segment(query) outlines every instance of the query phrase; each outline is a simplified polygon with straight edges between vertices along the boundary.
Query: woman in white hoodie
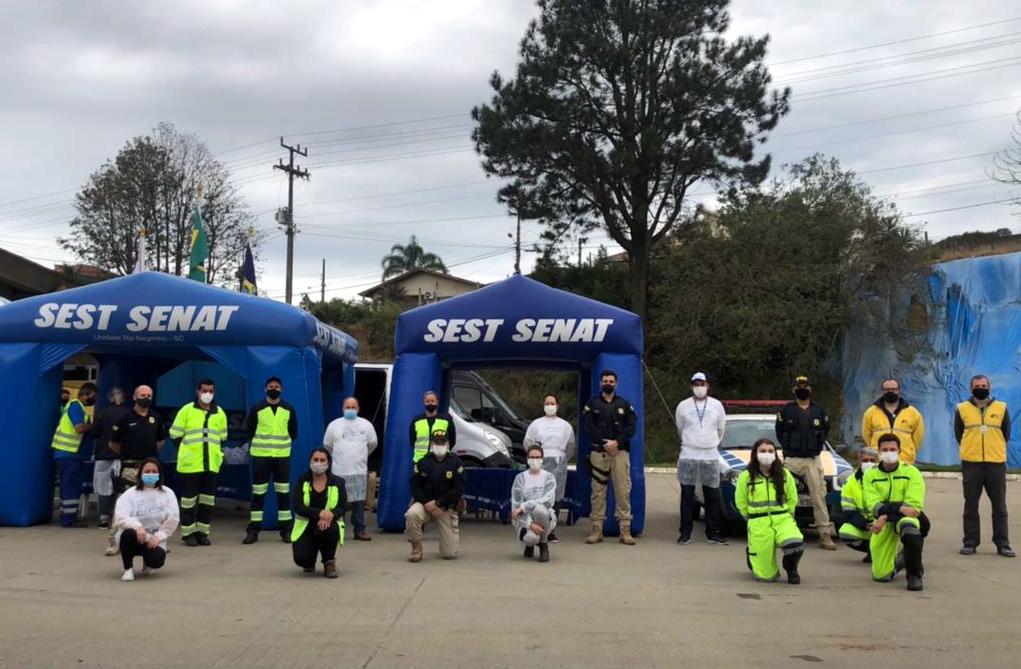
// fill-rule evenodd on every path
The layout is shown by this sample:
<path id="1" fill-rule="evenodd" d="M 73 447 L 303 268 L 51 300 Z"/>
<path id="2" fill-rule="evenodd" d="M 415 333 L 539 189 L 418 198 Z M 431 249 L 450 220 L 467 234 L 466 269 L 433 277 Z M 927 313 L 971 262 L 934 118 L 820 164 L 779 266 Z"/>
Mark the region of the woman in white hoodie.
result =
<path id="1" fill-rule="evenodd" d="M 116 540 L 119 545 L 125 571 L 121 577 L 121 581 L 134 581 L 133 561 L 136 556 L 143 557 L 143 574 L 162 567 L 166 558 L 166 542 L 179 525 L 179 509 L 176 497 L 172 490 L 164 485 L 160 462 L 154 457 L 144 461 L 136 485 L 123 493 L 116 503 L 113 526 L 117 531 Z"/>
<path id="2" fill-rule="evenodd" d="M 565 495 L 568 466 L 568 460 L 575 454 L 576 446 L 574 430 L 569 422 L 558 416 L 558 398 L 551 393 L 544 396 L 544 416 L 536 419 L 529 424 L 523 440 L 523 447 L 540 446 L 544 453 L 543 469 L 553 474 L 556 481 L 556 492 L 554 512 L 558 509 Z M 553 544 L 558 542 L 554 532 L 549 539 Z"/>

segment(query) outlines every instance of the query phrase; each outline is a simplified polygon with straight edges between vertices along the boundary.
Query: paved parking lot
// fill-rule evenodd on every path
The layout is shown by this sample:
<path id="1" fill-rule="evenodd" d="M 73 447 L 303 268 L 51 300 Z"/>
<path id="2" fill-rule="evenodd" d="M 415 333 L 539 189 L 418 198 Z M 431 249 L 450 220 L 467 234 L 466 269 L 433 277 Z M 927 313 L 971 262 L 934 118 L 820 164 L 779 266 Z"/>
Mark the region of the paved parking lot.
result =
<path id="1" fill-rule="evenodd" d="M 341 551 L 339 581 L 304 576 L 290 561 L 290 549 L 266 532 L 258 545 L 242 546 L 243 514 L 223 514 L 214 521 L 213 548 L 187 548 L 175 542 L 164 571 L 121 584 L 119 559 L 102 556 L 106 536 L 100 529 L 64 530 L 51 526 L 24 529 L 0 528 L 0 667 L 473 667 L 562 667 L 795 666 L 822 663 L 831 667 L 1016 667 L 1021 651 L 1017 606 L 1021 593 L 1021 561 L 997 557 L 987 542 L 972 559 L 956 555 L 960 537 L 960 483 L 952 480 L 929 480 L 928 510 L 935 526 L 925 549 L 927 574 L 924 593 L 907 593 L 902 578 L 891 584 L 873 584 L 858 554 L 844 548 L 832 554 L 810 546 L 802 565 L 803 586 L 753 583 L 745 568 L 742 541 L 723 547 L 701 543 L 675 545 L 677 484 L 671 475 L 649 475 L 648 524 L 636 548 L 610 541 L 593 547 L 582 544 L 587 525 L 564 528 L 548 565 L 523 560 L 508 528 L 491 522 L 463 522 L 461 559 L 446 562 L 437 558 L 434 532 L 421 565 L 406 563 L 407 545 L 399 535 L 377 535 L 372 543 L 349 542 Z M 1021 485 L 1008 484 L 1015 542 L 1020 543 Z M 983 519 L 988 533 L 988 507 L 983 505 Z"/>

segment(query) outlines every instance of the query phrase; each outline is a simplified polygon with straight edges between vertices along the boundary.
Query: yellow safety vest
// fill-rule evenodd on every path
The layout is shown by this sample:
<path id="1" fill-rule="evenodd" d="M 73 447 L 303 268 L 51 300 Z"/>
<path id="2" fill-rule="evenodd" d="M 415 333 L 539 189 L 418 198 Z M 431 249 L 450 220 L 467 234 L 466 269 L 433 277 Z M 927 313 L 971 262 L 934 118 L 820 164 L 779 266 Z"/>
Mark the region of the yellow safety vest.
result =
<path id="1" fill-rule="evenodd" d="M 415 426 L 416 439 L 414 445 L 413 462 L 417 463 L 428 454 L 431 437 L 431 433 L 439 432 L 448 433 L 449 423 L 447 420 L 438 418 L 434 420 L 431 432 L 429 428 L 428 420 L 423 418 L 416 421 Z"/>
<path id="2" fill-rule="evenodd" d="M 254 457 L 290 458 L 292 443 L 288 428 L 291 412 L 281 405 L 277 405 L 274 411 L 272 406 L 266 406 L 257 413 L 257 425 L 255 433 L 251 440 L 250 454 Z"/>
<path id="3" fill-rule="evenodd" d="M 866 506 L 864 502 L 864 495 L 862 486 L 862 482 L 858 479 L 856 474 L 852 474 L 843 487 L 841 491 L 841 507 L 844 512 L 857 511 L 868 520 L 872 520 L 871 512 Z"/>
<path id="4" fill-rule="evenodd" d="M 923 511 L 925 495 L 925 484 L 920 472 L 915 466 L 899 463 L 897 468 L 890 472 L 884 471 L 880 465 L 864 474 L 862 485 L 864 501 L 874 518 L 882 505 L 890 503 L 908 505 L 918 511 Z"/>
<path id="5" fill-rule="evenodd" d="M 64 408 L 51 442 L 51 449 L 73 453 L 77 453 L 85 433 L 78 433 L 69 417 L 69 408 L 74 404 L 81 406 L 84 413 L 84 407 L 79 400 L 75 399 L 70 401 Z M 85 412 L 85 422 L 89 422 L 89 416 Z"/>
<path id="6" fill-rule="evenodd" d="M 909 464 L 914 464 L 924 436 L 924 422 L 921 414 L 914 406 L 909 405 L 900 410 L 895 416 L 892 426 L 889 416 L 884 408 L 873 404 L 864 413 L 862 423 L 862 436 L 867 445 L 878 450 L 878 442 L 882 435 L 892 433 L 898 436 L 901 445 L 900 450 L 900 461 Z"/>
<path id="7" fill-rule="evenodd" d="M 345 525 L 342 516 L 336 513 L 336 509 L 339 504 L 339 488 L 334 485 L 328 485 L 327 490 L 327 509 L 334 512 L 339 528 L 339 541 L 340 545 L 344 545 Z M 291 539 L 292 543 L 297 541 L 304 532 L 308 524 L 310 519 L 295 513 L 295 519 L 291 533 Z M 310 505 L 311 493 L 311 482 L 306 480 L 303 484 L 303 502 L 306 507 Z"/>
<path id="8" fill-rule="evenodd" d="M 221 407 L 217 406 L 214 414 L 202 409 L 195 403 L 189 403 L 180 409 L 169 431 L 169 437 L 176 439 L 181 439 L 178 453 L 177 472 L 184 473 L 219 472 L 223 457 L 221 447 L 228 435 L 228 424 L 226 414 Z"/>
<path id="9" fill-rule="evenodd" d="M 1003 401 L 993 400 L 982 410 L 970 401 L 962 402 L 956 407 L 964 426 L 960 444 L 960 460 L 970 462 L 981 462 L 1002 463 L 1006 462 L 1006 440 L 1002 431 L 1002 424 L 1007 412 L 1007 406 Z"/>
<path id="10" fill-rule="evenodd" d="M 772 515 L 793 514 L 798 502 L 798 494 L 793 475 L 785 469 L 784 500 L 783 505 L 778 501 L 773 481 L 760 475 L 755 478 L 753 483 L 749 471 L 745 469 L 738 478 L 735 488 L 735 505 L 740 513 L 749 520 Z"/>

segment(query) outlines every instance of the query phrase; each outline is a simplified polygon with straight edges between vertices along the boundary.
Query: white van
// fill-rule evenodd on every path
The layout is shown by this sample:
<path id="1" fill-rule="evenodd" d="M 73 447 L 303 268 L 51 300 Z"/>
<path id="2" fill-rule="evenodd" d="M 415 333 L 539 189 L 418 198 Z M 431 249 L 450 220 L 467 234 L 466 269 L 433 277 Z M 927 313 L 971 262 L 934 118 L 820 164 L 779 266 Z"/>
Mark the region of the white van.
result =
<path id="1" fill-rule="evenodd" d="M 453 399 L 449 405 L 449 410 L 456 432 L 456 443 L 454 451 L 469 467 L 513 468 L 515 464 L 511 457 L 512 441 L 505 433 L 489 425 L 477 421 Z M 356 363 L 355 368 L 355 392 L 361 407 L 360 415 L 373 423 L 381 447 L 375 450 L 369 460 L 369 470 L 381 471 L 388 408 L 393 370 L 393 364 L 377 363 Z"/>

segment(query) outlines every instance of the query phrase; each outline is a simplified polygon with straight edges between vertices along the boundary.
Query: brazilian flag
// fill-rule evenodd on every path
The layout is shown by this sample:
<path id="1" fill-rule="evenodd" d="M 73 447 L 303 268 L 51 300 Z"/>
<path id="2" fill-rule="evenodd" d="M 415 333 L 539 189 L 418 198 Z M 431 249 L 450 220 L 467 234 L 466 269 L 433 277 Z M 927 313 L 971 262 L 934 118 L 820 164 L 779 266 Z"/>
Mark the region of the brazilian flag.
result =
<path id="1" fill-rule="evenodd" d="M 189 278 L 203 283 L 207 283 L 206 263 L 209 256 L 209 247 L 205 229 L 200 212 L 199 204 L 195 202 L 192 220 L 190 255 L 190 265 Z"/>

